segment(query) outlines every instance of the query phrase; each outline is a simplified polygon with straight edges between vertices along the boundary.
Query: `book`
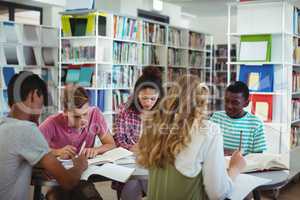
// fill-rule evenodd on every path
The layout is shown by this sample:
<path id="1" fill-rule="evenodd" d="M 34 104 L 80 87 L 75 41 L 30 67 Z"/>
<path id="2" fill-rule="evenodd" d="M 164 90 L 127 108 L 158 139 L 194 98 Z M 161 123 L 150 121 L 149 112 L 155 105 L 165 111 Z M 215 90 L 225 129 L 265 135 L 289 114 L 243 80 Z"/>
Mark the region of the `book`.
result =
<path id="1" fill-rule="evenodd" d="M 267 34 L 268 35 L 245 35 L 241 36 L 240 48 L 239 61 L 251 61 L 256 62 L 260 61 L 265 62 L 270 62 L 271 60 L 271 50 L 272 36 Z"/>
<path id="2" fill-rule="evenodd" d="M 96 158 L 88 159 L 88 164 L 90 165 L 94 164 L 95 165 L 97 164 L 112 163 L 122 158 L 129 157 L 127 156 L 132 156 L 133 154 L 132 152 L 125 149 L 121 147 L 120 147 L 113 149 L 95 157 Z"/>
<path id="3" fill-rule="evenodd" d="M 68 69 L 67 72 L 66 81 L 64 82 L 69 83 L 77 83 L 79 80 L 80 74 L 80 70 L 78 69 Z"/>
<path id="4" fill-rule="evenodd" d="M 255 94 L 251 94 L 249 99 L 251 103 L 251 113 L 257 116 L 263 120 L 265 122 L 271 122 L 272 120 L 272 116 L 273 96 L 271 95 Z"/>
<path id="5" fill-rule="evenodd" d="M 91 86 L 92 77 L 93 73 L 93 68 L 91 67 L 81 67 L 79 74 L 80 72 L 80 74 L 78 82 L 79 85 L 85 87 Z"/>
<path id="6" fill-rule="evenodd" d="M 15 69 L 12 67 L 3 67 L 2 70 L 3 84 L 3 88 L 7 88 L 8 84 L 9 84 L 9 82 L 11 79 L 15 74 Z"/>
<path id="7" fill-rule="evenodd" d="M 90 165 L 83 173 L 81 176 L 81 180 L 88 180 L 88 178 L 92 175 L 100 175 L 110 179 L 113 180 L 124 183 L 127 182 L 127 181 L 134 172 L 135 170 L 135 168 L 131 168 L 118 165 L 110 163 L 107 163 L 101 166 Z"/>
<path id="8" fill-rule="evenodd" d="M 246 173 L 263 171 L 270 170 L 285 170 L 289 169 L 289 156 L 285 154 L 281 154 L 261 153 L 253 153 L 245 156 L 243 157 L 246 161 L 246 166 L 243 170 L 242 173 Z M 229 167 L 230 157 L 231 156 L 227 156 L 225 157 L 227 168 Z"/>
<path id="9" fill-rule="evenodd" d="M 273 92 L 274 78 L 274 65 L 241 65 L 239 75 L 239 81 L 241 81 L 247 84 L 251 92 Z"/>

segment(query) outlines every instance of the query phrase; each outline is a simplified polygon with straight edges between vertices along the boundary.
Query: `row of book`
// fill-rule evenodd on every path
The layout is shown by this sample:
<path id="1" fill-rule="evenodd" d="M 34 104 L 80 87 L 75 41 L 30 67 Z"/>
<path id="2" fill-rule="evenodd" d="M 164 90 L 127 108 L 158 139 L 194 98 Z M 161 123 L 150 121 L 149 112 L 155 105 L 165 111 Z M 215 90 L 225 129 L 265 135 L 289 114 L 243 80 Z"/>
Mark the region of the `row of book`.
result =
<path id="1" fill-rule="evenodd" d="M 163 63 L 163 56 L 161 47 L 149 45 L 144 45 L 140 46 L 136 44 L 119 42 L 114 42 L 113 47 L 113 57 L 114 63 L 130 64 L 155 65 L 162 65 Z"/>
<path id="2" fill-rule="evenodd" d="M 196 49 L 204 49 L 205 47 L 205 35 L 200 33 L 192 32 L 190 32 L 189 35 L 189 47 Z"/>
<path id="3" fill-rule="evenodd" d="M 292 121 L 295 120 L 299 120 L 300 118 L 300 99 L 298 98 L 296 99 L 292 99 Z"/>
<path id="4" fill-rule="evenodd" d="M 140 75 L 141 71 L 141 70 L 134 66 L 114 66 L 113 69 L 113 76 L 112 83 L 114 88 L 133 88 L 136 81 Z"/>
<path id="5" fill-rule="evenodd" d="M 113 111 L 117 111 L 120 105 L 128 101 L 128 99 L 130 95 L 129 91 L 127 90 L 114 90 L 113 93 L 113 103 L 112 105 Z"/>
<path id="6" fill-rule="evenodd" d="M 168 40 L 168 44 L 172 46 L 179 47 L 186 47 L 188 46 L 188 42 L 187 33 L 186 35 L 183 33 L 186 33 L 182 30 L 177 29 L 173 28 L 169 28 Z"/>
<path id="7" fill-rule="evenodd" d="M 64 68 L 62 72 L 62 83 L 67 84 L 71 83 L 78 84 L 81 86 L 85 87 L 89 87 L 93 85 L 95 85 L 93 79 L 94 81 L 94 67 L 92 66 L 81 66 L 75 65 L 73 66 L 71 65 L 67 67 L 69 68 Z"/>
<path id="8" fill-rule="evenodd" d="M 228 49 L 227 44 L 219 44 L 218 46 L 217 44 L 217 49 L 215 50 L 215 54 L 217 58 L 220 57 L 225 58 L 223 57 L 227 58 L 228 54 Z M 236 46 L 234 45 L 232 45 L 230 53 L 231 57 L 236 57 Z"/>
<path id="9" fill-rule="evenodd" d="M 290 137 L 291 143 L 291 147 L 296 147 L 300 145 L 300 127 L 298 126 L 295 126 L 291 127 L 291 139 Z"/>
<path id="10" fill-rule="evenodd" d="M 299 34 L 300 32 L 300 10 L 298 8 L 294 8 L 293 19 L 293 30 L 295 34 Z"/>
<path id="11" fill-rule="evenodd" d="M 205 53 L 201 52 L 190 51 L 189 54 L 189 66 L 192 67 L 204 67 L 205 61 L 204 54 Z"/>
<path id="12" fill-rule="evenodd" d="M 63 40 L 62 43 L 62 61 L 65 62 L 78 62 L 95 61 L 95 46 L 73 46 L 71 45 L 69 40 Z"/>
<path id="13" fill-rule="evenodd" d="M 140 55 L 138 55 L 142 53 L 140 50 L 140 46 L 139 46 L 136 44 L 132 43 L 114 42 L 113 45 L 113 57 L 114 63 L 126 63 L 135 64 L 139 63 L 139 62 L 138 58 L 142 56 Z"/>
<path id="14" fill-rule="evenodd" d="M 168 68 L 168 81 L 175 81 L 182 75 L 187 74 L 187 69 L 173 68 Z"/>
<path id="15" fill-rule="evenodd" d="M 106 111 L 105 106 L 105 97 L 106 93 L 105 90 L 87 90 L 89 98 L 89 103 L 91 106 L 95 106 L 99 107 L 102 112 L 105 112 Z"/>
<path id="16" fill-rule="evenodd" d="M 293 75 L 292 82 L 292 91 L 295 92 L 299 92 L 300 90 L 300 72 L 294 71 L 293 70 L 293 74 L 292 77 Z"/>
<path id="17" fill-rule="evenodd" d="M 180 49 L 168 48 L 168 65 L 175 66 L 182 66 L 187 64 L 187 58 L 186 60 L 187 56 L 187 51 Z M 185 67 L 187 67 L 186 65 Z"/>
<path id="18" fill-rule="evenodd" d="M 143 21 L 130 18 L 122 16 L 114 16 L 114 22 L 113 26 L 114 32 L 114 38 L 129 40 L 133 40 L 145 42 L 156 43 L 165 44 L 166 28 L 164 25 L 157 24 Z"/>

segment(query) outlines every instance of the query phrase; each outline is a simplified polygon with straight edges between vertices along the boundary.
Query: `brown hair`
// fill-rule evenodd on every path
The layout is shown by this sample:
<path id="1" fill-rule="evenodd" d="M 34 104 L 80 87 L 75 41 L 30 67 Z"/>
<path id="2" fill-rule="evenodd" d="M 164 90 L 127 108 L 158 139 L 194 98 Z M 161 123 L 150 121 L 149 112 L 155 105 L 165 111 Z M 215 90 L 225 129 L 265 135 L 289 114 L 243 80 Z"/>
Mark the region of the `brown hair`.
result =
<path id="1" fill-rule="evenodd" d="M 64 110 L 67 111 L 65 110 L 79 109 L 85 104 L 89 102 L 89 97 L 86 90 L 82 87 L 77 85 L 67 85 L 64 90 L 63 101 Z"/>

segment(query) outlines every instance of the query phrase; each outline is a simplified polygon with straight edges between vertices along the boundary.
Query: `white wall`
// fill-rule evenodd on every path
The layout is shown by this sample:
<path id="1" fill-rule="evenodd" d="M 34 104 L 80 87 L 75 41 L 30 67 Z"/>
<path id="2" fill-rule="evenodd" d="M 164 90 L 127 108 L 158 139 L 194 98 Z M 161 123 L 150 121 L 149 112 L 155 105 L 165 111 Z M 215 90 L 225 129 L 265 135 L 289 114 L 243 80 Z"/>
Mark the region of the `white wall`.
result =
<path id="1" fill-rule="evenodd" d="M 198 18 L 193 22 L 193 26 L 197 26 L 198 28 L 199 29 L 205 32 L 208 32 L 212 34 L 214 38 L 214 43 L 217 44 L 226 44 L 227 42 L 227 26 L 228 24 L 227 15 L 225 16 L 219 16 L 213 17 L 215 16 L 205 17 L 200 17 Z M 236 27 L 236 16 L 232 16 L 231 19 L 231 27 Z M 232 32 L 236 30 L 231 30 Z M 235 38 L 230 38 L 233 39 Z"/>

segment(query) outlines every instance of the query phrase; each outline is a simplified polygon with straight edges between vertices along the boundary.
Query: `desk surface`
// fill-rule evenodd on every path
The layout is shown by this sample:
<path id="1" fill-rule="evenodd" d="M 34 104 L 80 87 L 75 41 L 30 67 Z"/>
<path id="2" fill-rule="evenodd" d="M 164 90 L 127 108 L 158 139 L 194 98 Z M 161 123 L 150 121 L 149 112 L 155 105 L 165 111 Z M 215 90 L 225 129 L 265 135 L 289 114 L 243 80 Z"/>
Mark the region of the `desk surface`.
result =
<path id="1" fill-rule="evenodd" d="M 269 171 L 253 173 L 249 173 L 249 175 L 251 175 L 262 178 L 268 179 L 272 180 L 271 181 L 264 185 L 258 187 L 258 188 L 256 189 L 261 190 L 279 189 L 289 182 L 289 171 L 287 170 L 280 170 L 278 171 Z"/>

